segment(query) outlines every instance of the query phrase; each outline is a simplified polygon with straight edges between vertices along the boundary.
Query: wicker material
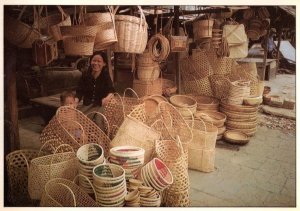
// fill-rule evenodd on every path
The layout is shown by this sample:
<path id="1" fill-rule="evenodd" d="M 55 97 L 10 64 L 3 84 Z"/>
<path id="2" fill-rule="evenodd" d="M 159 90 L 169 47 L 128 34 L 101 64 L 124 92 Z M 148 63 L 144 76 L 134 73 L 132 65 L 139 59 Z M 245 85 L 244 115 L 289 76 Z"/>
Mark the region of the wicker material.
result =
<path id="1" fill-rule="evenodd" d="M 66 55 L 74 56 L 77 55 L 77 56 L 92 55 L 93 51 L 94 43 L 97 31 L 97 26 L 91 26 L 76 25 L 72 26 L 62 26 L 60 27 L 62 36 L 63 37 L 64 49 Z"/>
<path id="2" fill-rule="evenodd" d="M 209 78 L 214 95 L 214 97 L 218 99 L 222 99 L 226 97 L 228 97 L 229 91 L 230 86 L 228 81 L 226 77 L 223 75 L 211 75 Z"/>
<path id="3" fill-rule="evenodd" d="M 227 142 L 234 144 L 245 144 L 249 142 L 249 137 L 245 134 L 243 132 L 231 130 L 229 130 L 224 133 L 224 140 Z"/>
<path id="4" fill-rule="evenodd" d="M 185 161 L 183 149 L 179 137 L 176 141 L 172 140 L 156 140 L 156 153 L 159 159 L 160 159 L 167 165 L 171 172 L 173 176 L 173 184 L 164 191 L 163 196 L 164 194 L 163 201 L 166 207 L 175 206 L 189 206 L 189 195 L 185 196 L 180 196 L 178 193 L 177 195 L 182 198 L 187 197 L 185 201 L 176 202 L 172 200 L 168 200 L 170 194 L 177 192 L 181 192 L 189 189 L 189 184 L 188 167 Z M 189 194 L 188 191 L 184 194 Z"/>
<path id="5" fill-rule="evenodd" d="M 239 129 L 235 128 L 227 127 L 227 130 L 233 130 L 242 132 L 249 136 L 254 136 L 257 130 L 257 128 L 256 127 L 251 129 Z"/>
<path id="6" fill-rule="evenodd" d="M 188 96 L 184 95 L 174 95 L 172 96 L 171 96 L 169 100 L 170 100 L 171 104 L 180 112 L 183 117 L 189 117 L 195 113 L 196 111 L 197 106 L 197 102 L 192 98 Z"/>
<path id="7" fill-rule="evenodd" d="M 214 22 L 214 20 L 212 19 L 209 19 L 205 20 L 198 20 L 193 22 L 193 29 L 194 39 L 196 40 L 200 40 L 201 38 L 205 38 L 212 37 L 212 30 Z"/>
<path id="8" fill-rule="evenodd" d="M 134 80 L 133 83 L 133 89 L 140 97 L 152 95 L 156 94 L 157 95 L 161 95 L 162 93 L 162 80 L 160 79 L 156 79 L 158 80 L 150 81 Z"/>
<path id="9" fill-rule="evenodd" d="M 127 115 L 131 113 L 137 105 L 139 105 L 143 103 L 143 100 L 139 98 L 138 94 L 132 89 L 130 88 L 125 88 L 123 96 L 122 101 L 124 108 L 124 115 Z M 126 96 L 126 92 L 127 94 L 129 90 L 135 97 L 130 97 Z"/>
<path id="10" fill-rule="evenodd" d="M 197 110 L 213 110 L 218 111 L 219 105 L 219 100 L 215 98 L 211 97 L 198 95 L 193 93 L 194 94 L 188 94 L 188 96 L 190 96 L 196 100 L 197 102 Z"/>
<path id="11" fill-rule="evenodd" d="M 57 148 L 54 154 L 35 158 L 31 160 L 31 164 L 29 168 L 28 179 L 28 191 L 30 195 L 31 199 L 41 199 L 41 196 L 44 189 L 45 184 L 52 178 L 59 178 L 72 179 L 76 176 L 77 172 L 77 163 L 76 156 L 74 151 L 70 152 L 56 153 L 58 148 Z"/>
<path id="12" fill-rule="evenodd" d="M 135 53 L 139 54 L 143 52 L 145 49 L 147 44 L 148 38 L 148 33 L 147 28 L 148 26 L 144 15 L 142 10 L 140 6 L 139 5 L 140 14 L 140 18 L 132 16 L 124 15 L 115 15 L 116 32 L 117 34 L 118 41 L 113 47 L 113 51 L 116 52 L 120 52 Z"/>
<path id="13" fill-rule="evenodd" d="M 149 51 L 151 56 L 154 61 L 161 62 L 167 59 L 170 52 L 170 47 L 169 42 L 167 38 L 161 34 L 154 34 L 150 39 L 147 44 Z"/>
<path id="14" fill-rule="evenodd" d="M 255 121 L 249 122 L 251 121 L 245 122 L 236 122 L 231 120 L 227 120 L 226 122 L 226 126 L 231 128 L 242 129 L 252 129 L 257 127 L 257 123 L 259 122 Z"/>
<path id="15" fill-rule="evenodd" d="M 84 23 L 88 25 L 97 25 L 98 30 L 96 35 L 94 47 L 94 51 L 102 50 L 107 48 L 118 41 L 115 26 L 115 19 L 114 15 L 111 10 L 110 12 L 102 13 L 88 13 L 84 14 Z"/>
<path id="16" fill-rule="evenodd" d="M 10 153 L 6 156 L 6 166 L 8 175 L 8 200 L 12 206 L 33 206 L 34 202 L 30 198 L 28 191 L 28 180 L 29 164 L 31 160 L 39 156 L 46 155 L 43 151 L 41 154 L 38 150 L 29 150 L 23 149 L 25 150 L 17 150 Z"/>
<path id="17" fill-rule="evenodd" d="M 209 123 L 206 123 L 202 121 L 196 120 L 192 121 L 187 121 L 192 129 L 193 135 L 193 140 L 189 145 L 189 168 L 205 172 L 210 172 L 214 170 L 215 149 L 216 141 L 218 130 L 218 128 Z"/>
<path id="18" fill-rule="evenodd" d="M 160 72 L 160 68 L 158 63 L 157 63 L 150 66 L 138 66 L 137 74 L 139 79 L 143 81 L 152 81 L 158 79 Z"/>
<path id="19" fill-rule="evenodd" d="M 165 190 L 162 195 L 163 199 L 163 204 L 170 207 L 186 207 L 190 206 L 190 200 L 189 189 L 185 189 L 187 190 L 176 191 L 178 192 L 170 191 Z"/>
<path id="20" fill-rule="evenodd" d="M 143 148 L 145 151 L 145 163 L 150 162 L 151 158 L 154 151 L 154 141 L 160 137 L 160 135 L 157 131 L 150 127 L 145 124 L 146 115 L 145 114 L 145 107 L 143 103 L 142 105 L 138 106 L 126 117 L 125 117 L 124 121 L 117 132 L 114 138 L 110 144 L 111 147 L 122 146 L 137 146 Z"/>
<path id="21" fill-rule="evenodd" d="M 60 140 L 62 143 L 66 143 L 72 146 L 75 152 L 82 144 L 90 143 L 97 143 L 103 147 L 104 151 L 104 155 L 108 154 L 110 139 L 96 124 L 80 111 L 74 108 L 67 106 L 62 106 L 57 110 L 56 114 L 42 132 L 40 139 L 41 142 L 44 143 L 49 140 L 52 139 Z"/>
<path id="22" fill-rule="evenodd" d="M 205 52 L 205 50 L 201 49 L 193 49 L 192 52 L 192 60 L 190 59 L 189 58 L 187 62 L 186 60 L 186 65 L 190 65 L 191 62 L 194 62 L 196 67 L 196 69 L 199 74 L 199 75 L 201 78 L 209 76 L 213 74 L 213 70 L 211 65 L 208 60 L 207 56 Z"/>
<path id="23" fill-rule="evenodd" d="M 244 112 L 237 112 L 229 111 L 223 108 L 221 108 L 220 111 L 224 113 L 225 115 L 226 113 L 227 119 L 235 119 L 235 121 L 239 119 L 241 121 L 255 121 L 257 118 L 257 112 L 246 113 Z"/>
<path id="24" fill-rule="evenodd" d="M 199 95 L 208 96 L 213 96 L 213 92 L 211 86 L 209 78 L 207 77 L 200 79 L 196 79 L 194 75 L 186 75 L 182 74 L 183 82 L 182 80 L 185 93 L 195 93 Z"/>
<path id="25" fill-rule="evenodd" d="M 249 84 L 250 86 L 250 81 L 249 81 L 237 80 L 239 81 L 229 82 L 230 86 L 227 101 L 228 104 L 233 105 L 240 105 L 244 102 L 243 101 L 244 98 L 249 96 L 250 94 L 250 89 Z"/>
<path id="26" fill-rule="evenodd" d="M 199 111 L 194 114 L 196 120 L 197 119 L 201 119 L 206 122 L 212 123 L 213 125 L 217 127 L 221 127 L 223 126 L 225 121 L 226 121 L 226 115 L 220 112 L 212 111 Z"/>
<path id="27" fill-rule="evenodd" d="M 98 206 L 94 199 L 92 198 L 75 183 L 70 180 L 61 178 L 55 178 L 50 180 L 49 180 L 45 186 L 45 190 L 41 199 L 40 207 L 94 207 Z M 82 175 L 78 175 L 77 177 L 83 177 Z"/>
<path id="28" fill-rule="evenodd" d="M 248 113 L 255 112 L 259 109 L 258 108 L 257 106 L 253 106 L 239 105 L 230 105 L 225 102 L 225 100 L 221 100 L 221 107 L 222 107 L 229 111 L 236 112 L 241 112 Z"/>
<path id="29" fill-rule="evenodd" d="M 22 22 L 21 21 L 8 16 L 5 17 L 4 32 L 4 37 L 11 43 L 21 48 L 32 48 L 32 45 L 35 40 L 40 38 L 41 34 L 36 30 L 28 25 Z"/>

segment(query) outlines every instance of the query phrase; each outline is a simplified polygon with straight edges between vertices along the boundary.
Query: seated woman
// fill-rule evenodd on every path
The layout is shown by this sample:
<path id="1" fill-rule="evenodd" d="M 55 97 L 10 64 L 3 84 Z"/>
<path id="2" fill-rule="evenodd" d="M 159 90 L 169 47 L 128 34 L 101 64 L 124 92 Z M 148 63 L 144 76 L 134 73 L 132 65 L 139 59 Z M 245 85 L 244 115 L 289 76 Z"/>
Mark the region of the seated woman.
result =
<path id="1" fill-rule="evenodd" d="M 82 76 L 79 82 L 79 85 L 76 91 L 76 103 L 80 102 L 83 98 L 83 105 L 78 107 L 79 110 L 86 114 L 93 112 L 98 112 L 103 113 L 103 106 L 105 106 L 113 96 L 115 90 L 107 68 L 107 58 L 105 52 L 95 52 L 90 58 L 90 65 L 87 71 Z M 98 115 L 93 115 L 93 119 L 98 125 L 101 129 L 101 120 L 97 120 Z"/>

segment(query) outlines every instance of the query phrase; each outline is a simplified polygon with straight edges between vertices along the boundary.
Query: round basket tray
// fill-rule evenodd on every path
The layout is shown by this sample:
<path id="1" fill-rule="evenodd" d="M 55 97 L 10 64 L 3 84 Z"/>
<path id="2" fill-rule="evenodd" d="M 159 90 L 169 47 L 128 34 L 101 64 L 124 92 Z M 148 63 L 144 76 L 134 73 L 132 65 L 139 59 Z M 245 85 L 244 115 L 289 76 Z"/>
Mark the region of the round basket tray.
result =
<path id="1" fill-rule="evenodd" d="M 193 108 L 197 106 L 197 101 L 192 98 L 188 96 L 184 95 L 174 95 L 170 97 L 170 100 L 171 104 L 175 105 L 176 107 L 187 108 Z"/>
<path id="2" fill-rule="evenodd" d="M 257 121 L 249 122 L 237 122 L 229 120 L 226 121 L 226 126 L 233 128 L 240 129 L 252 129 L 257 127 Z"/>
<path id="3" fill-rule="evenodd" d="M 263 100 L 262 96 L 251 96 L 243 99 L 243 104 L 246 105 L 252 106 L 256 106 L 260 105 L 263 101 Z"/>
<path id="4" fill-rule="evenodd" d="M 200 108 L 206 107 L 207 108 L 218 108 L 219 106 L 219 100 L 216 98 L 205 96 L 203 96 L 195 94 L 188 94 L 188 96 L 192 97 L 195 101 L 196 99 L 197 105 L 197 109 Z"/>
<path id="5" fill-rule="evenodd" d="M 238 129 L 227 126 L 226 125 L 226 129 L 229 130 L 233 130 L 242 132 L 249 136 L 254 136 L 255 132 L 256 134 L 257 128 L 256 127 L 251 129 Z"/>
<path id="6" fill-rule="evenodd" d="M 258 108 L 257 106 L 253 106 L 239 105 L 232 105 L 225 103 L 225 99 L 222 99 L 221 102 L 221 109 L 222 107 L 229 111 L 237 112 L 250 113 L 255 112 L 259 109 Z"/>
<path id="7" fill-rule="evenodd" d="M 229 143 L 234 144 L 241 144 L 239 145 L 247 144 L 249 142 L 249 138 L 248 135 L 240 131 L 232 130 L 228 130 L 224 133 L 223 138 L 224 140 Z"/>
<path id="8" fill-rule="evenodd" d="M 196 119 L 201 119 L 205 121 L 210 122 L 215 126 L 217 127 L 221 127 L 223 126 L 225 121 L 226 121 L 226 115 L 220 112 L 214 111 L 197 111 L 194 115 Z"/>

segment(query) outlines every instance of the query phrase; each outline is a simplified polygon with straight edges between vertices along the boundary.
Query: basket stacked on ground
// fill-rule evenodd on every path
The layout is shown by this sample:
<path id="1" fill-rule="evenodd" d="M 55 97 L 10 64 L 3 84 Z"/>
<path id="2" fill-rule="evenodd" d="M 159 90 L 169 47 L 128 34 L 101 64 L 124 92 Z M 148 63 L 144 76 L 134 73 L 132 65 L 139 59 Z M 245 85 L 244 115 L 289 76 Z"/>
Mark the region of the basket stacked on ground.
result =
<path id="1" fill-rule="evenodd" d="M 161 204 L 161 197 L 160 193 L 151 187 L 145 186 L 139 186 L 138 189 L 140 193 L 140 205 L 143 207 L 159 207 Z"/>
<path id="2" fill-rule="evenodd" d="M 168 187 L 173 183 L 173 178 L 172 174 L 170 170 L 160 159 L 156 158 L 154 158 L 143 167 L 141 168 L 140 175 L 141 180 L 148 186 L 153 188 L 158 191 L 162 191 Z"/>
<path id="3" fill-rule="evenodd" d="M 224 125 L 224 124 L 226 120 L 226 115 L 223 113 L 215 111 L 198 111 L 194 114 L 194 118 L 196 119 L 200 119 L 204 121 L 205 122 L 211 123 L 218 128 L 217 139 L 218 140 L 220 140 L 222 137 L 226 129 L 226 128 Z"/>
<path id="4" fill-rule="evenodd" d="M 187 121 L 192 130 L 193 134 L 193 140 L 189 143 L 188 154 L 189 152 L 188 159 L 188 168 L 204 172 L 210 172 L 214 171 L 215 151 L 216 140 L 218 131 L 218 128 L 210 123 L 206 123 L 201 120 L 191 120 Z"/>
<path id="5" fill-rule="evenodd" d="M 133 84 L 133 88 L 137 93 L 140 96 L 146 96 L 154 94 L 162 95 L 162 81 L 159 79 L 160 69 L 159 63 L 153 60 L 148 50 L 147 49 L 138 57 L 137 64 L 137 75 L 138 79 L 134 79 Z"/>
<path id="6" fill-rule="evenodd" d="M 139 169 L 143 166 L 144 162 L 144 158 L 145 150 L 139 147 L 131 146 L 122 146 L 118 147 L 114 147 L 110 149 L 110 155 L 108 159 L 109 162 L 120 166 L 125 170 L 125 175 L 126 181 L 128 181 L 133 178 L 137 178 Z"/>
<path id="7" fill-rule="evenodd" d="M 163 204 L 168 207 L 176 207 L 180 206 L 181 207 L 190 205 L 189 194 L 189 182 L 188 169 L 185 162 L 183 149 L 179 138 L 175 140 L 177 141 L 171 140 L 156 140 L 156 151 L 157 157 L 163 161 L 167 165 L 171 172 L 173 176 L 173 184 L 169 187 L 163 191 Z"/>
<path id="8" fill-rule="evenodd" d="M 76 154 L 79 161 L 79 170 L 78 168 L 79 174 L 86 176 L 92 183 L 93 179 L 93 169 L 96 165 L 103 164 L 105 163 L 104 152 L 101 146 L 97 144 L 93 143 L 92 143 L 81 146 L 80 148 L 79 148 Z M 79 185 L 85 192 L 90 193 L 94 193 L 94 192 L 87 180 L 81 177 L 80 179 L 79 177 Z"/>
<path id="9" fill-rule="evenodd" d="M 113 164 L 100 164 L 102 165 L 95 166 L 93 170 L 93 185 L 96 192 L 97 200 L 98 205 L 106 207 L 120 207 L 124 206 L 125 202 L 125 197 L 127 193 L 126 185 L 125 172 L 123 168 L 117 165 Z"/>
<path id="10" fill-rule="evenodd" d="M 188 94 L 188 96 L 192 97 L 197 103 L 197 111 L 218 111 L 219 109 L 219 100 L 213 97 L 203 96 L 196 94 Z"/>
<path id="11" fill-rule="evenodd" d="M 257 118 L 258 112 L 258 106 L 235 105 L 226 104 L 225 100 L 222 100 L 220 106 L 220 111 L 225 114 L 226 114 L 227 118 L 226 123 L 225 121 L 226 129 L 229 130 L 237 130 L 243 132 L 249 136 L 253 136 L 255 133 L 257 129 L 257 123 L 258 116 Z"/>
<path id="12" fill-rule="evenodd" d="M 147 44 L 148 38 L 148 34 L 147 27 L 148 27 L 143 11 L 139 5 L 138 7 L 140 11 L 140 18 L 132 16 L 124 15 L 115 15 L 115 22 L 116 30 L 118 41 L 113 47 L 113 51 L 116 52 L 123 52 L 141 54 L 145 49 Z M 117 11 L 117 8 L 114 12 L 114 15 Z"/>
<path id="13" fill-rule="evenodd" d="M 229 85 L 230 83 L 229 93 L 227 99 L 227 103 L 231 105 L 240 105 L 243 103 L 243 99 L 250 96 L 250 89 L 249 84 L 250 86 L 250 81 L 237 80 L 239 81 L 230 82 Z"/>

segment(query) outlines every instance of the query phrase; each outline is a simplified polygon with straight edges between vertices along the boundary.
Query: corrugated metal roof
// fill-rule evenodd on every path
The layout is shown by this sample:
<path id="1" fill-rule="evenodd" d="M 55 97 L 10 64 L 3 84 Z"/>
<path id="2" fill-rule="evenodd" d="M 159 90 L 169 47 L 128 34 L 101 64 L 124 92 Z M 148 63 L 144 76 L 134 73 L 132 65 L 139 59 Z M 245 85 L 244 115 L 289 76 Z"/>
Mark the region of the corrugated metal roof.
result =
<path id="1" fill-rule="evenodd" d="M 289 14 L 293 16 L 295 19 L 296 15 L 296 9 L 292 6 L 278 6 Z"/>

